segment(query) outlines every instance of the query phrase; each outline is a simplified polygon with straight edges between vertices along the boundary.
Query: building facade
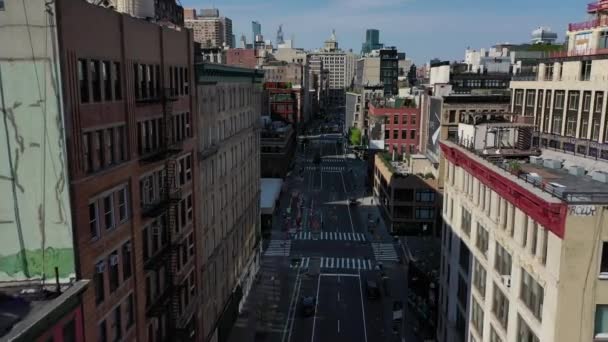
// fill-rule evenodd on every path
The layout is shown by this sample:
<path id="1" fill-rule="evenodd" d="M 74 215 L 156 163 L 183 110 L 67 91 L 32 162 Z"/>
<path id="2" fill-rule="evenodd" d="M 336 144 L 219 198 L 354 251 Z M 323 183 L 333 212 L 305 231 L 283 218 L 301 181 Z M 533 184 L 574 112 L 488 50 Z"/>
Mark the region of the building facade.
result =
<path id="1" fill-rule="evenodd" d="M 295 153 L 296 145 L 296 132 L 291 124 L 286 124 L 281 121 L 273 121 L 267 116 L 264 121 L 264 125 L 261 132 L 261 178 L 285 178 L 287 174 Z"/>
<path id="2" fill-rule="evenodd" d="M 225 52 L 225 57 L 226 61 L 225 64 L 240 67 L 254 69 L 258 66 L 258 60 L 257 51 L 253 49 L 246 49 L 238 48 L 236 49 L 230 49 Z"/>
<path id="3" fill-rule="evenodd" d="M 362 45 L 361 55 L 364 55 L 371 52 L 372 50 L 381 49 L 384 45 L 379 41 L 380 31 L 376 29 L 367 29 L 366 32 L 366 37 L 365 41 Z"/>
<path id="4" fill-rule="evenodd" d="M 390 48 L 384 48 L 379 50 L 380 68 L 380 81 L 384 87 L 384 95 L 387 97 L 393 96 L 397 96 L 399 92 L 398 82 L 399 70 L 399 55 L 396 48 L 392 47 Z"/>
<path id="5" fill-rule="evenodd" d="M 194 18 L 188 19 L 184 21 L 185 27 L 192 29 L 194 36 L 194 41 L 201 44 L 203 48 L 234 47 L 232 27 L 232 20 L 226 17 L 220 16 L 219 10 L 215 9 L 202 9 L 200 15 L 195 15 Z M 189 10 L 189 16 L 192 16 L 192 10 Z"/>
<path id="6" fill-rule="evenodd" d="M 396 155 L 394 160 L 390 154 L 376 153 L 374 163 L 374 179 L 373 183 L 374 195 L 378 201 L 382 215 L 390 233 L 398 235 L 429 236 L 436 236 L 440 232 L 441 198 L 436 189 L 436 179 L 425 179 L 413 173 L 407 160 L 403 160 L 402 156 Z"/>
<path id="7" fill-rule="evenodd" d="M 192 86 L 194 53 L 192 36 L 187 30 L 178 31 L 75 0 L 57 1 L 58 22 L 66 131 L 72 209 L 77 253 L 77 274 L 93 281 L 83 296 L 84 329 L 86 340 L 157 340 L 169 337 L 180 340 L 197 338 L 195 311 L 198 307 L 198 249 L 194 249 L 197 199 L 195 192 L 197 162 L 194 126 L 196 122 L 194 90 Z"/>
<path id="8" fill-rule="evenodd" d="M 586 165 L 600 161 L 603 166 L 608 160 L 608 111 L 606 90 L 608 83 L 605 74 L 608 69 L 608 41 L 604 33 L 608 25 L 608 8 L 603 0 L 589 5 L 588 12 L 595 18 L 591 21 L 569 24 L 567 36 L 569 44 L 567 50 L 551 53 L 548 58 L 538 64 L 538 74 L 523 80 L 515 80 L 510 83 L 513 95 L 512 106 L 513 112 L 522 114 L 534 121 L 537 131 L 534 139 L 538 146 L 548 151 L 563 152 L 564 157 Z"/>
<path id="9" fill-rule="evenodd" d="M 521 125 L 500 123 L 491 127 L 502 129 L 502 139 L 471 138 L 478 126 L 462 125 L 458 143 L 446 141 L 441 143 L 442 154 L 446 160 L 443 209 L 443 253 L 439 291 L 439 341 L 578 341 L 601 340 L 608 331 L 605 321 L 608 316 L 608 291 L 604 273 L 608 264 L 608 222 L 605 214 L 608 191 L 605 173 L 585 174 L 576 168 L 565 169 L 559 160 L 537 158 L 539 150 L 511 147 L 521 132 Z"/>
<path id="10" fill-rule="evenodd" d="M 418 154 L 420 118 L 420 113 L 419 109 L 404 101 L 404 99 L 398 99 L 393 102 L 371 102 L 369 105 L 369 117 L 374 119 L 374 125 L 381 124 L 384 144 L 384 149 L 392 153 L 394 152 L 400 155 Z M 376 140 L 380 137 L 374 137 L 372 133 L 371 140 Z"/>
<path id="11" fill-rule="evenodd" d="M 260 125 L 263 71 L 212 64 L 198 64 L 196 68 L 199 118 L 197 128 L 198 133 L 199 187 L 199 209 L 202 214 L 198 232 L 202 235 L 195 248 L 201 252 L 200 279 L 199 289 L 203 299 L 198 310 L 201 321 L 201 341 L 225 341 L 248 293 L 259 267 L 261 246 L 260 217 Z"/>
<path id="12" fill-rule="evenodd" d="M 105 7 L 111 8 L 134 17 L 142 19 L 151 20 L 158 23 L 180 26 L 184 26 L 184 9 L 173 0 L 112 0 L 102 1 L 86 0 L 89 2 L 95 4 L 101 4 Z"/>

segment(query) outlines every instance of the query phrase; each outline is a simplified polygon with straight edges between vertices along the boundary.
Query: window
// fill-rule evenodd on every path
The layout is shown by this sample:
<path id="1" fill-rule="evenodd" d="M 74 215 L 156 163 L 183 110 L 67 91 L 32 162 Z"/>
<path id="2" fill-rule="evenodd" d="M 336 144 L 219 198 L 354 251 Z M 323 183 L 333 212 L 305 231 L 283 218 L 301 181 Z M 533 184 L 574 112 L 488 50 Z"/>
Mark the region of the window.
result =
<path id="1" fill-rule="evenodd" d="M 580 79 L 584 81 L 589 81 L 591 78 L 591 73 L 592 61 L 588 60 L 586 61 L 581 61 L 581 70 Z"/>
<path id="2" fill-rule="evenodd" d="M 401 133 L 401 139 L 407 139 L 407 130 L 402 130 Z"/>
<path id="3" fill-rule="evenodd" d="M 608 338 L 608 305 L 596 305 L 595 318 L 595 325 L 594 330 L 595 338 Z"/>
<path id="4" fill-rule="evenodd" d="M 410 139 L 415 139 L 416 137 L 416 130 L 410 130 Z"/>
<path id="5" fill-rule="evenodd" d="M 394 119 L 393 119 L 394 121 L 393 122 L 394 124 L 398 124 L 399 122 L 399 115 L 394 115 Z"/>
<path id="6" fill-rule="evenodd" d="M 3 11 L 5 10 L 5 7 L 4 0 L 0 0 L 0 10 Z"/>
<path id="7" fill-rule="evenodd" d="M 418 207 L 416 208 L 415 209 L 415 219 L 432 219 L 434 216 L 434 208 L 430 207 Z"/>
<path id="8" fill-rule="evenodd" d="M 595 93 L 594 110 L 597 113 L 601 113 L 602 110 L 604 97 L 604 93 L 599 91 Z M 606 31 L 607 32 L 608 34 L 608 31 Z"/>
<path id="9" fill-rule="evenodd" d="M 434 202 L 435 200 L 435 191 L 433 190 L 421 190 L 416 192 L 416 201 L 419 202 Z"/>
<path id="10" fill-rule="evenodd" d="M 579 99 L 580 93 L 575 91 L 570 91 L 568 94 L 568 110 L 572 110 L 577 111 L 578 109 Z"/>
<path id="11" fill-rule="evenodd" d="M 121 74 L 120 63 L 115 61 L 112 65 L 113 86 L 114 90 L 114 99 L 117 100 L 121 100 L 122 98 L 121 85 Z"/>
<path id="12" fill-rule="evenodd" d="M 101 100 L 101 88 L 100 61 L 92 61 L 90 62 L 92 87 L 93 101 L 96 102 L 100 102 Z"/>
<path id="13" fill-rule="evenodd" d="M 128 200 L 127 193 L 127 189 L 126 187 L 119 190 L 118 191 L 118 202 L 119 222 L 122 222 L 121 223 L 127 220 L 128 216 L 128 211 L 127 206 Z"/>
<path id="14" fill-rule="evenodd" d="M 493 291 L 492 308 L 492 312 L 498 321 L 506 331 L 508 324 L 509 302 L 507 298 L 496 284 L 494 284 Z"/>
<path id="15" fill-rule="evenodd" d="M 545 80 L 547 81 L 551 81 L 553 80 L 554 72 L 554 64 L 547 64 L 545 67 Z"/>
<path id="16" fill-rule="evenodd" d="M 191 194 L 186 197 L 187 210 L 187 219 L 189 223 L 191 223 L 193 219 L 193 207 L 192 198 L 192 194 Z"/>
<path id="17" fill-rule="evenodd" d="M 105 261 L 101 261 L 96 264 L 95 269 L 94 281 L 95 285 L 96 304 L 99 304 L 104 301 L 105 296 L 104 279 L 105 265 Z"/>
<path id="18" fill-rule="evenodd" d="M 476 246 L 478 249 L 483 255 L 487 255 L 488 247 L 488 233 L 487 231 L 481 224 L 477 223 L 477 231 Z"/>
<path id="19" fill-rule="evenodd" d="M 403 114 L 401 118 L 402 118 L 402 124 L 406 125 L 408 122 L 408 116 L 407 114 Z"/>
<path id="20" fill-rule="evenodd" d="M 469 211 L 464 208 L 462 208 L 462 219 L 461 228 L 466 235 L 470 237 L 471 225 L 471 215 Z"/>
<path id="21" fill-rule="evenodd" d="M 522 318 L 522 317 L 518 315 L 517 341 L 520 342 L 541 342 L 531 329 Z"/>
<path id="22" fill-rule="evenodd" d="M 76 332 L 75 321 L 76 320 L 72 319 L 70 321 L 65 324 L 64 325 L 62 329 L 63 342 L 75 342 L 76 340 Z"/>
<path id="23" fill-rule="evenodd" d="M 89 220 L 91 239 L 98 239 L 100 234 L 99 229 L 99 222 L 98 209 L 97 202 L 95 201 L 91 203 L 89 203 Z"/>
<path id="24" fill-rule="evenodd" d="M 531 226 L 532 231 L 531 252 L 532 255 L 536 255 L 537 251 L 538 233 L 538 224 L 534 221 L 532 221 L 532 228 Z"/>
<path id="25" fill-rule="evenodd" d="M 468 248 L 465 243 L 461 240 L 460 239 L 459 252 L 459 263 L 463 271 L 467 274 L 469 273 L 469 264 L 470 252 Z"/>
<path id="26" fill-rule="evenodd" d="M 555 92 L 554 109 L 563 109 L 564 101 L 564 91 L 557 91 Z"/>
<path id="27" fill-rule="evenodd" d="M 449 113 L 449 119 L 448 119 L 450 123 L 454 123 L 456 121 L 455 117 L 456 113 L 456 110 L 450 110 Z"/>
<path id="28" fill-rule="evenodd" d="M 583 111 L 587 112 L 590 110 L 591 100 L 591 92 L 584 92 L 583 99 Z"/>
<path id="29" fill-rule="evenodd" d="M 603 278 L 608 279 L 608 242 L 604 241 L 602 243 L 602 251 L 600 265 L 600 277 Z"/>
<path id="30" fill-rule="evenodd" d="M 130 294 L 127 299 L 126 304 L 126 318 L 127 316 L 126 324 L 126 328 L 127 328 L 131 327 L 134 323 L 134 303 L 133 294 Z"/>
<path id="31" fill-rule="evenodd" d="M 496 244 L 495 265 L 495 270 L 501 275 L 511 275 L 511 262 L 512 264 L 511 256 L 497 241 Z"/>
<path id="32" fill-rule="evenodd" d="M 527 91 L 526 94 L 526 107 L 534 107 L 535 95 L 534 91 Z"/>
<path id="33" fill-rule="evenodd" d="M 457 295 L 458 301 L 462 308 L 466 308 L 467 307 L 468 297 L 468 288 L 467 284 L 463 278 L 462 276 L 457 273 L 458 281 Z"/>
<path id="34" fill-rule="evenodd" d="M 115 251 L 110 254 L 109 259 L 109 277 L 110 293 L 114 292 L 118 287 L 119 283 L 119 275 L 118 264 L 119 262 L 118 251 Z"/>
<path id="35" fill-rule="evenodd" d="M 522 268 L 522 276 L 520 292 L 520 298 L 526 305 L 539 321 L 542 321 L 542 311 L 544 296 L 544 291 L 543 287 Z"/>
<path id="36" fill-rule="evenodd" d="M 113 197 L 111 193 L 110 195 L 108 195 L 103 198 L 104 212 L 104 217 L 105 227 L 106 229 L 110 229 L 114 227 L 114 218 Z"/>
<path id="37" fill-rule="evenodd" d="M 520 106 L 523 104 L 523 90 L 516 90 L 515 93 L 515 105 Z"/>
<path id="38" fill-rule="evenodd" d="M 410 124 L 415 125 L 416 123 L 416 117 L 415 115 L 411 115 L 411 117 Z"/>
<path id="39" fill-rule="evenodd" d="M 471 321 L 473 326 L 481 337 L 483 336 L 484 313 L 482 309 L 475 299 L 473 297 L 472 301 L 471 314 Z"/>
<path id="40" fill-rule="evenodd" d="M 106 324 L 105 320 L 101 322 L 100 322 L 98 326 L 98 342 L 106 342 L 107 340 L 107 335 Z"/>
<path id="41" fill-rule="evenodd" d="M 394 130 L 393 133 L 393 139 L 399 139 L 399 130 Z"/>
<path id="42" fill-rule="evenodd" d="M 118 306 L 113 310 L 113 325 L 112 327 L 114 332 L 113 334 L 114 338 L 113 341 L 118 341 L 121 339 L 122 335 L 122 331 L 121 312 L 121 308 L 122 307 Z"/>
<path id="43" fill-rule="evenodd" d="M 80 99 L 81 103 L 86 103 L 90 101 L 89 94 L 88 71 L 88 65 L 87 60 L 83 59 L 78 59 L 78 77 L 79 81 Z"/>
<path id="44" fill-rule="evenodd" d="M 194 237 L 192 231 L 188 236 L 188 253 L 189 257 L 193 257 L 194 255 L 195 250 Z"/>
<path id="45" fill-rule="evenodd" d="M 132 246 L 130 241 L 123 244 L 122 249 L 122 259 L 123 277 L 123 281 L 127 280 L 132 274 Z"/>
<path id="46" fill-rule="evenodd" d="M 483 299 L 485 297 L 486 283 L 486 271 L 482 264 L 475 258 L 473 258 L 473 285 Z"/>
<path id="47" fill-rule="evenodd" d="M 103 61 L 102 64 L 102 75 L 104 90 L 104 100 L 107 101 L 111 101 L 112 99 L 112 83 L 111 66 L 111 62 L 107 61 Z"/>
<path id="48" fill-rule="evenodd" d="M 490 329 L 490 342 L 503 342 L 501 338 L 498 334 L 493 326 L 491 324 Z"/>

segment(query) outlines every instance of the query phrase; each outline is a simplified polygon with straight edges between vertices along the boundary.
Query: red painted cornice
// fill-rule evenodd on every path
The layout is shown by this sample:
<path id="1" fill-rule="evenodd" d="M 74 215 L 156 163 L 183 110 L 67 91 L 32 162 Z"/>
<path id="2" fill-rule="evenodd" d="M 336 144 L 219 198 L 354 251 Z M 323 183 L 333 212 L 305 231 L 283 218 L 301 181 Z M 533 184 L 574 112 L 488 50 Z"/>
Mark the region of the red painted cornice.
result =
<path id="1" fill-rule="evenodd" d="M 565 224 L 567 213 L 567 205 L 565 202 L 555 203 L 548 202 L 516 182 L 484 165 L 470 156 L 470 152 L 466 152 L 459 148 L 450 146 L 440 141 L 440 146 L 444 157 L 457 166 L 461 167 L 494 191 L 500 196 L 508 201 L 541 225 L 553 233 L 561 239 L 563 239 L 565 234 Z"/>

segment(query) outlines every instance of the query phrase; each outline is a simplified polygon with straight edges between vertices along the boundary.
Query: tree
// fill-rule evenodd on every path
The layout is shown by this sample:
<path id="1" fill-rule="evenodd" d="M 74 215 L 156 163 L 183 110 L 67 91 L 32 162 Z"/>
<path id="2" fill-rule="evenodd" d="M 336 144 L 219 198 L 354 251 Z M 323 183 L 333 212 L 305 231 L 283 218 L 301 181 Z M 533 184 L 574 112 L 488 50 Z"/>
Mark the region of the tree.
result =
<path id="1" fill-rule="evenodd" d="M 361 145 L 361 131 L 357 128 L 353 127 L 352 129 L 351 127 L 349 134 L 349 138 L 350 144 L 354 146 L 358 146 Z"/>

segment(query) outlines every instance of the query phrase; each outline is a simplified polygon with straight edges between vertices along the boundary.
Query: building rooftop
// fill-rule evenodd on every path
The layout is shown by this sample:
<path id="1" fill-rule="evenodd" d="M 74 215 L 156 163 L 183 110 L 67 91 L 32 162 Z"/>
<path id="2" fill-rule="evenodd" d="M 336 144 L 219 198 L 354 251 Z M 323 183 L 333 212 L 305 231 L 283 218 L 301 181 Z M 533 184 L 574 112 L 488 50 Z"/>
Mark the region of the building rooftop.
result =
<path id="1" fill-rule="evenodd" d="M 526 149 L 513 148 L 485 149 L 472 148 L 471 143 L 465 144 L 460 141 L 449 141 L 455 144 L 494 165 L 536 189 L 541 191 L 560 201 L 573 204 L 601 204 L 608 203 L 608 172 L 595 171 L 589 175 L 582 167 L 572 166 L 568 169 L 564 168 L 561 160 L 540 158 L 540 151 L 534 148 Z"/>
<path id="2" fill-rule="evenodd" d="M 397 98 L 388 99 L 388 100 L 381 99 L 377 99 L 372 101 L 371 105 L 375 108 L 400 109 L 398 108 L 416 108 L 415 104 L 413 99 L 397 97 Z"/>
<path id="3" fill-rule="evenodd" d="M 72 284 L 61 284 L 59 292 L 55 284 L 43 286 L 38 282 L 34 283 L 30 282 L 21 282 L 6 286 L 0 287 L 0 340 L 11 340 L 15 339 L 30 340 L 39 336 L 30 336 L 28 335 L 37 331 L 36 326 L 41 325 L 47 326 L 50 323 L 45 321 L 45 318 L 50 316 L 57 310 L 63 310 L 63 305 L 74 305 L 69 300 L 82 293 L 89 282 L 85 280 L 77 281 Z"/>

